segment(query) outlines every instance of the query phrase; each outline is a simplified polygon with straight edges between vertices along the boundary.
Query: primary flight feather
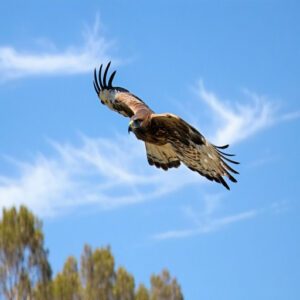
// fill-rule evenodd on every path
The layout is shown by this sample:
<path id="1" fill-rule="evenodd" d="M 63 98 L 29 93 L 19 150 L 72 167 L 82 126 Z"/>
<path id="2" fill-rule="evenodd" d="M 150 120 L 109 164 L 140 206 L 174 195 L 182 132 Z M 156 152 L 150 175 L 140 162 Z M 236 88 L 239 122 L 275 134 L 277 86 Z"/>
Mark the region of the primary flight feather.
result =
<path id="1" fill-rule="evenodd" d="M 173 167 L 177 168 L 182 163 L 192 170 L 197 172 L 208 179 L 222 184 L 225 188 L 230 189 L 223 177 L 227 177 L 231 182 L 237 182 L 231 173 L 238 174 L 238 172 L 228 165 L 229 163 L 236 164 L 239 163 L 229 158 L 234 155 L 221 151 L 229 146 L 216 146 L 208 142 L 202 134 L 185 121 L 176 115 L 168 113 L 158 114 L 154 113 L 142 100 L 124 88 L 118 87 L 112 85 L 116 70 L 111 74 L 107 84 L 107 75 L 111 62 L 106 65 L 102 80 L 102 71 L 103 65 L 100 66 L 99 71 L 94 70 L 94 88 L 102 104 L 130 119 L 128 132 L 133 132 L 137 138 L 145 142 L 147 157 L 149 164 L 167 170 Z"/>

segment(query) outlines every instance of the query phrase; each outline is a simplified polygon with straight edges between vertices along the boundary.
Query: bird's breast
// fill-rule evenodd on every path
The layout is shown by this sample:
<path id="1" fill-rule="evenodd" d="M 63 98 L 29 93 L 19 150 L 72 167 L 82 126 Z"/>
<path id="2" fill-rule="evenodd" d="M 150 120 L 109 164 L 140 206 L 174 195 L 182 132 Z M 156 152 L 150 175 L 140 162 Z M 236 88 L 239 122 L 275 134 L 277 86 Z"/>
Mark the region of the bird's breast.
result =
<path id="1" fill-rule="evenodd" d="M 133 131 L 137 138 L 137 139 L 153 144 L 159 145 L 163 145 L 167 143 L 167 141 L 164 135 L 159 133 L 160 132 L 153 132 L 153 130 L 146 129 L 142 128 L 137 128 L 133 130 Z"/>

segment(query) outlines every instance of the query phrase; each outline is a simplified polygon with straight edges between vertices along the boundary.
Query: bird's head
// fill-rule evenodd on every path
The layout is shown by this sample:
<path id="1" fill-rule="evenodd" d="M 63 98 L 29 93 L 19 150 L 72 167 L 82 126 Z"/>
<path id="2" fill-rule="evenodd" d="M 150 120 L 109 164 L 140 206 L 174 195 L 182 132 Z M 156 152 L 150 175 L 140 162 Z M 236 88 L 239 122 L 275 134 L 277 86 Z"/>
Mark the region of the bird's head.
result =
<path id="1" fill-rule="evenodd" d="M 136 113 L 136 114 L 131 117 L 128 128 L 128 133 L 133 132 L 136 134 L 138 134 L 147 131 L 148 120 L 149 115 L 149 111 L 142 109 Z"/>
<path id="2" fill-rule="evenodd" d="M 128 129 L 128 133 L 133 132 L 135 132 L 141 129 L 141 126 L 142 120 L 138 119 L 135 118 L 134 120 L 132 117 L 129 123 Z"/>
<path id="3" fill-rule="evenodd" d="M 119 92 L 127 92 L 129 91 L 124 88 L 120 87 L 114 87 L 112 84 L 116 71 L 115 71 L 111 74 L 107 84 L 107 75 L 111 62 L 109 62 L 106 67 L 104 71 L 103 80 L 102 79 L 102 72 L 103 64 L 100 66 L 98 74 L 95 68 L 94 73 L 94 82 L 93 82 L 95 90 L 102 104 L 105 104 L 112 108 L 111 106 L 115 99 L 116 94 Z"/>

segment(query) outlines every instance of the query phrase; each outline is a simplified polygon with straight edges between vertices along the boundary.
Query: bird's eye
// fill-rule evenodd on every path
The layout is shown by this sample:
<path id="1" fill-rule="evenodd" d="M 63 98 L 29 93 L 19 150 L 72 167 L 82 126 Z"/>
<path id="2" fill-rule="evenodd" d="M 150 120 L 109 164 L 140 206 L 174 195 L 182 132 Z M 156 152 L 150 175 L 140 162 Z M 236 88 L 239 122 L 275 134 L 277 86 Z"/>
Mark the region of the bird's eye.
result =
<path id="1" fill-rule="evenodd" d="M 141 121 L 142 120 L 137 119 L 133 121 L 135 127 L 140 127 Z"/>

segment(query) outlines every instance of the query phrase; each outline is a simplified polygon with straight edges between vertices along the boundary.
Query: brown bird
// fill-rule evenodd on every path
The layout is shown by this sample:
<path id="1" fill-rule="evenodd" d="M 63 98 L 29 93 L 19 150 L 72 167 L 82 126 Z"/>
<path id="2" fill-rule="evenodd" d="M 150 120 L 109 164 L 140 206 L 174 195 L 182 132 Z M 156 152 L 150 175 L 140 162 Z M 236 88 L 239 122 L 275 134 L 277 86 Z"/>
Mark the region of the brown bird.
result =
<path id="1" fill-rule="evenodd" d="M 112 85 L 116 70 L 112 73 L 107 83 L 106 78 L 111 62 L 106 65 L 102 81 L 102 71 L 103 65 L 101 64 L 98 74 L 95 68 L 94 73 L 94 87 L 101 103 L 109 107 L 110 109 L 130 118 L 128 132 L 133 132 L 137 138 L 145 142 L 148 163 L 164 170 L 174 167 L 176 168 L 180 166 L 181 162 L 189 168 L 210 180 L 220 183 L 229 190 L 230 189 L 223 176 L 227 177 L 231 182 L 238 182 L 230 173 L 238 174 L 238 172 L 229 166 L 228 163 L 238 164 L 238 162 L 228 158 L 235 155 L 222 152 L 229 145 L 220 146 L 216 146 L 208 142 L 202 134 L 185 121 L 176 115 L 168 113 L 158 114 L 154 113 L 142 100 L 124 88 L 120 87 L 116 87 Z"/>

